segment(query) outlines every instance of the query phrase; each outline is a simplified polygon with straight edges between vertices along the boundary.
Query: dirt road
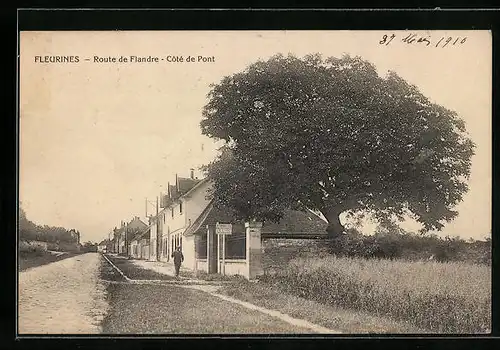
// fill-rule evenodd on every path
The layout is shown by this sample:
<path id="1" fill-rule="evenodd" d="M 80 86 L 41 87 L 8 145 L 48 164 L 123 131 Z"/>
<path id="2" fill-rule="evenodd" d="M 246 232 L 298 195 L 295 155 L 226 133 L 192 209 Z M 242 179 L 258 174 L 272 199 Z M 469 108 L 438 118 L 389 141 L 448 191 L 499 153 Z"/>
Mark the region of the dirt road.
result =
<path id="1" fill-rule="evenodd" d="M 88 253 L 34 268 L 19 273 L 18 316 L 18 330 L 20 335 L 27 334 L 93 334 L 101 332 L 100 324 L 107 311 L 107 304 L 105 300 L 106 285 L 99 279 L 99 269 L 103 258 L 97 253 Z"/>
<path id="2" fill-rule="evenodd" d="M 127 280 L 103 257 L 97 253 L 88 253 L 31 269 L 19 273 L 19 334 L 159 334 L 168 335 L 191 334 L 243 334 L 312 333 L 311 328 L 295 322 L 272 316 L 267 309 L 263 311 L 230 298 L 226 300 L 200 288 L 156 284 L 142 279 L 143 284 L 138 284 L 133 280 Z"/>

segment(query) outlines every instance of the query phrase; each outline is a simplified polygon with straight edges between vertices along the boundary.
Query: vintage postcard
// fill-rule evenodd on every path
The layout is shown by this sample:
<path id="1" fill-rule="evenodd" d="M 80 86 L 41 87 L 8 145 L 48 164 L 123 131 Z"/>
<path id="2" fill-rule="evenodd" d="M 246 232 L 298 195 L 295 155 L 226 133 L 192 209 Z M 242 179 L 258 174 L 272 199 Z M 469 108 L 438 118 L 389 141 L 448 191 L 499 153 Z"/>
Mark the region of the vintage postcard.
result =
<path id="1" fill-rule="evenodd" d="M 490 31 L 248 31 L 21 31 L 19 41 L 19 146 L 18 335 L 93 335 L 158 334 L 168 336 L 188 334 L 489 334 L 491 330 L 491 204 L 492 36 Z"/>

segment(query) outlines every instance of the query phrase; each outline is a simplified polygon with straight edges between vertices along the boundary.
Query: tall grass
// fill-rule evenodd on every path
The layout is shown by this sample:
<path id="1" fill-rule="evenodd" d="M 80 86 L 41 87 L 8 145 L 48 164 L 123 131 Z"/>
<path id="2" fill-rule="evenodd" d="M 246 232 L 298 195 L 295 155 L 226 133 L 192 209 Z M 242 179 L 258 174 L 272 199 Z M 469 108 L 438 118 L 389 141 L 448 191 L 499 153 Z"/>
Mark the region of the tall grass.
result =
<path id="1" fill-rule="evenodd" d="M 330 256 L 321 258 L 298 258 L 291 260 L 287 266 L 272 275 L 265 275 L 263 278 L 285 290 L 316 301 L 369 312 L 399 320 L 407 321 L 436 333 L 489 333 L 491 325 L 491 275 L 488 266 L 456 262 L 443 263 L 433 262 L 409 262 L 394 260 L 385 260 L 339 257 Z"/>

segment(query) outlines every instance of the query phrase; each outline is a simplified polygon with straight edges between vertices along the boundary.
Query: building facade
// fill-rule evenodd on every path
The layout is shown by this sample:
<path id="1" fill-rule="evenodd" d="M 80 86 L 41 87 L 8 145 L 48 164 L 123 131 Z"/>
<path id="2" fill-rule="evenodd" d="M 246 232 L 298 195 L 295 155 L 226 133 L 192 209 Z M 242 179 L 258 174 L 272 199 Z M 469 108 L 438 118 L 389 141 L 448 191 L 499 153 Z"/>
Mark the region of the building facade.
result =
<path id="1" fill-rule="evenodd" d="M 192 172 L 189 178 L 176 177 L 176 183 L 168 186 L 167 194 L 160 198 L 157 214 L 148 218 L 148 226 L 136 218 L 136 225 L 128 224 L 128 228 L 140 228 L 129 240 L 128 255 L 134 258 L 155 261 L 172 262 L 171 253 L 180 246 L 184 256 L 184 267 L 197 271 L 204 271 L 208 273 L 221 273 L 227 275 L 242 275 L 251 280 L 262 273 L 262 234 L 280 234 L 315 233 L 324 232 L 326 222 L 313 213 L 291 210 L 286 211 L 282 220 L 278 223 L 245 222 L 230 216 L 231 211 L 226 208 L 216 208 L 208 196 L 212 183 L 206 179 L 196 179 Z M 117 231 L 116 247 L 121 255 L 126 251 L 124 235 L 126 224 Z M 232 224 L 231 234 L 223 237 L 216 234 L 216 223 Z"/>
<path id="2" fill-rule="evenodd" d="M 188 228 L 197 218 L 210 202 L 206 199 L 207 191 L 210 185 L 209 181 L 205 179 L 200 180 L 193 177 L 193 171 L 191 171 L 191 177 L 185 178 L 176 176 L 176 183 L 173 185 L 168 184 L 168 191 L 166 195 L 162 197 L 160 203 L 161 209 L 158 214 L 150 217 L 150 260 L 155 260 L 169 262 L 173 251 L 180 247 L 185 257 L 185 267 L 195 268 L 194 259 L 194 239 L 185 236 L 184 233 Z"/>

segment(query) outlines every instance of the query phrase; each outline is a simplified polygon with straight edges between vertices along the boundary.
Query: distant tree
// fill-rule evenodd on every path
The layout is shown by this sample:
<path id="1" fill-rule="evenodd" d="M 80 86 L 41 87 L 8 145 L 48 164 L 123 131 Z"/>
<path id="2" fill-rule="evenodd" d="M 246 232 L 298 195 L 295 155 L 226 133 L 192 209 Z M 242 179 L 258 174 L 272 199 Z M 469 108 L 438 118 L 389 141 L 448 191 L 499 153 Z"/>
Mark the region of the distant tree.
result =
<path id="1" fill-rule="evenodd" d="M 19 219 L 18 223 L 19 233 L 19 238 L 22 240 L 29 241 L 36 240 L 37 238 L 37 227 L 34 223 L 29 220 L 28 219 L 24 210 L 21 206 L 19 209 Z"/>
<path id="2" fill-rule="evenodd" d="M 370 214 L 380 221 L 400 221 L 408 214 L 423 225 L 423 231 L 439 229 L 458 214 L 453 208 L 466 192 L 474 145 L 466 135 L 465 124 L 456 113 L 432 102 L 417 89 L 392 71 L 385 77 L 379 76 L 374 66 L 358 57 L 323 58 L 319 55 L 310 55 L 303 58 L 278 56 L 251 64 L 245 71 L 228 76 L 210 89 L 201 124 L 203 134 L 226 143 L 219 158 L 204 168 L 214 183 L 212 195 L 216 205 L 231 207 L 240 218 L 278 221 L 287 207 L 320 211 L 328 221 L 327 232 L 333 237 L 346 231 L 339 217 L 342 213 Z"/>
<path id="3" fill-rule="evenodd" d="M 97 251 L 97 243 L 89 241 L 85 242 L 84 242 L 82 246 L 83 251 L 89 252 L 93 252 Z"/>

